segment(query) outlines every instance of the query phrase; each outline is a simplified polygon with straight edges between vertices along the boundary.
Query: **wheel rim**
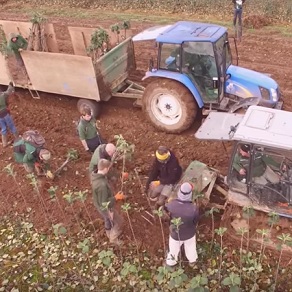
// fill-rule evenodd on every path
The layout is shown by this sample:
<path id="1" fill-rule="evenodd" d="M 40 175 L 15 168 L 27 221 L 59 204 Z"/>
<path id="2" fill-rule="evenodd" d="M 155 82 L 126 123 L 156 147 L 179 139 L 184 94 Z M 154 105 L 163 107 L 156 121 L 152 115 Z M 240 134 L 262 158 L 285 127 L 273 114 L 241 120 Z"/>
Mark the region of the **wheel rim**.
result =
<path id="1" fill-rule="evenodd" d="M 179 101 L 175 96 L 168 94 L 157 94 L 152 98 L 151 103 L 151 110 L 156 119 L 162 123 L 166 125 L 173 125 L 178 123 L 182 116 L 182 110 L 181 105 Z"/>

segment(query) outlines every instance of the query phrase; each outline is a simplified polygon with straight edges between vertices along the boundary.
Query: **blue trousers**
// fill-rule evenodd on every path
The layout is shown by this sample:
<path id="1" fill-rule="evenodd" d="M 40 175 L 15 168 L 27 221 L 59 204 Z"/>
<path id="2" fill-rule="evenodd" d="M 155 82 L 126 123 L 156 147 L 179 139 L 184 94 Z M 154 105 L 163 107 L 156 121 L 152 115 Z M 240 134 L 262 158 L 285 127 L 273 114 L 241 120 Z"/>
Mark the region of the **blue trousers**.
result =
<path id="1" fill-rule="evenodd" d="M 8 129 L 13 133 L 11 134 L 16 134 L 17 132 L 17 130 L 15 126 L 12 118 L 10 114 L 8 113 L 4 118 L 0 118 L 0 122 L 1 132 L 2 135 L 6 135 L 7 133 L 7 129 Z"/>
<path id="2" fill-rule="evenodd" d="M 234 12 L 233 25 L 236 26 L 236 22 L 238 18 L 238 25 L 241 26 L 242 26 L 242 9 L 234 9 Z"/>

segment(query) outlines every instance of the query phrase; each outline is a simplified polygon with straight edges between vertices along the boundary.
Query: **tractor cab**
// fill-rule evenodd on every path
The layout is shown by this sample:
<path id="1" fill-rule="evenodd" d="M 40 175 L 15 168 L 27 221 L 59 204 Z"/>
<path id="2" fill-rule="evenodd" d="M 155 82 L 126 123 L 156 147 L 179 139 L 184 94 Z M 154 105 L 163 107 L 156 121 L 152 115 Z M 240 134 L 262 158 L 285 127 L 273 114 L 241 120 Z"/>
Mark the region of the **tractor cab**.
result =
<path id="1" fill-rule="evenodd" d="M 278 110 L 255 106 L 251 106 L 244 115 L 240 114 L 216 112 L 212 112 L 207 118 L 195 135 L 198 139 L 211 140 L 234 141 L 234 147 L 230 158 L 228 174 L 225 181 L 229 188 L 228 195 L 229 202 L 242 206 L 252 205 L 256 209 L 268 212 L 274 211 L 281 215 L 288 217 L 292 217 L 292 136 L 290 133 L 289 128 L 292 122 L 292 113 Z"/>
<path id="2" fill-rule="evenodd" d="M 159 46 L 158 57 L 158 69 L 171 71 L 186 75 L 192 82 L 199 92 L 204 104 L 219 104 L 224 97 L 224 87 L 226 76 L 226 70 L 231 64 L 231 56 L 227 32 L 225 28 L 218 26 L 212 26 L 198 23 L 180 22 L 165 31 L 165 32 L 158 36 L 156 40 Z"/>

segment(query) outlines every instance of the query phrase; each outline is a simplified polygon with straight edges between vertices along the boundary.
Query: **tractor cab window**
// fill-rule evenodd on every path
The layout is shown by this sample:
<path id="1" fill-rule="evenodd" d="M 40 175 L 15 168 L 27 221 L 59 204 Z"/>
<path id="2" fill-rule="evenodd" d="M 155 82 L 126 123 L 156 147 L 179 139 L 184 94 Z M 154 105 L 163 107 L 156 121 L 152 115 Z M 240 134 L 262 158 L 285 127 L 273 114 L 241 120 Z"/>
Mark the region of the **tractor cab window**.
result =
<path id="1" fill-rule="evenodd" d="M 224 69 L 225 70 L 230 66 L 232 62 L 231 51 L 230 46 L 228 42 L 228 36 L 229 35 L 225 34 L 215 43 L 214 48 L 215 54 L 217 61 L 218 66 L 220 73 L 221 77 L 225 75 Z"/>
<path id="2" fill-rule="evenodd" d="M 214 53 L 213 44 L 209 42 L 184 42 L 182 45 L 182 72 L 188 75 L 195 84 L 203 99 L 205 103 L 218 103 L 218 89 L 213 89 L 213 78 L 218 78 L 218 76 L 215 57 L 214 58 Z"/>
<path id="3" fill-rule="evenodd" d="M 255 199 L 257 203 L 267 205 L 272 207 L 276 204 L 288 203 L 291 204 L 292 200 L 291 188 L 292 184 L 291 177 L 291 170 L 292 164 L 290 159 L 282 154 L 272 149 L 266 149 L 262 147 L 255 147 L 251 164 L 251 197 Z"/>
<path id="4" fill-rule="evenodd" d="M 250 151 L 251 147 L 250 144 L 242 143 L 238 143 L 236 148 L 234 150 L 233 158 L 230 169 L 229 176 L 229 180 L 230 188 L 239 192 L 246 194 L 247 192 L 247 184 L 249 180 L 250 174 L 250 170 L 251 160 Z"/>
<path id="5" fill-rule="evenodd" d="M 174 44 L 162 43 L 164 44 L 160 44 L 161 48 L 160 53 L 159 68 L 161 69 L 173 71 L 180 71 L 180 57 L 181 45 L 179 44 Z"/>

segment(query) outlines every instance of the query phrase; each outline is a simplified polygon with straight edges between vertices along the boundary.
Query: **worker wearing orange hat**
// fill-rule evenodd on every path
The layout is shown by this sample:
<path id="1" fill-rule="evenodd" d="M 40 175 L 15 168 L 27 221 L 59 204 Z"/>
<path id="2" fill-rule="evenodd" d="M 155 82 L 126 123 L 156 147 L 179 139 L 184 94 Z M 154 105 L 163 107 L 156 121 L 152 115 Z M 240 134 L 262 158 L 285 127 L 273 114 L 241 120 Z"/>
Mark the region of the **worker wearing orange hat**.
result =
<path id="1" fill-rule="evenodd" d="M 149 189 L 149 196 L 151 200 L 156 201 L 158 206 L 162 206 L 169 197 L 172 191 L 174 186 L 179 180 L 182 174 L 182 169 L 177 158 L 171 150 L 164 146 L 159 146 L 155 153 L 155 159 L 152 166 L 146 185 L 146 192 L 147 194 Z"/>

